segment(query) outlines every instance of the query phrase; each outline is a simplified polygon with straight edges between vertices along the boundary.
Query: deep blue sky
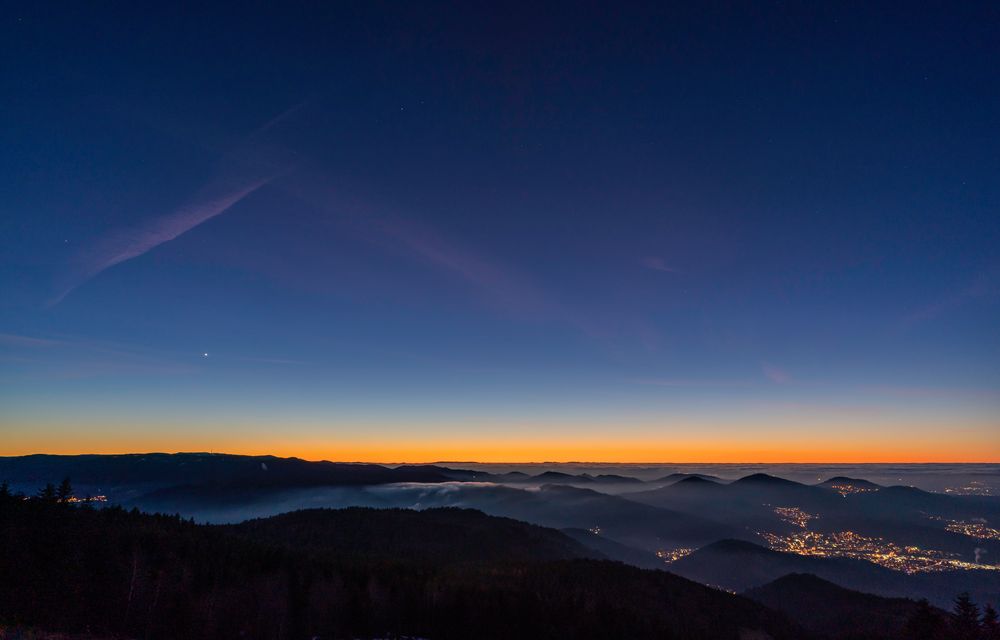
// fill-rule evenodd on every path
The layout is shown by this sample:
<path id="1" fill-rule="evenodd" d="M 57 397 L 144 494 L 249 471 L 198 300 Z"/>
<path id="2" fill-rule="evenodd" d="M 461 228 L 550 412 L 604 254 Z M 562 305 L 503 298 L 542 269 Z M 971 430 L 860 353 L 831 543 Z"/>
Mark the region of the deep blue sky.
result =
<path id="1" fill-rule="evenodd" d="M 889 4 L 791 3 L 516 6 L 349 3 L 273 7 L 31 3 L 6 10 L 0 34 L 0 428 L 9 434 L 3 452 L 213 449 L 349 458 L 745 460 L 1000 459 L 1000 11 L 995 3 Z"/>

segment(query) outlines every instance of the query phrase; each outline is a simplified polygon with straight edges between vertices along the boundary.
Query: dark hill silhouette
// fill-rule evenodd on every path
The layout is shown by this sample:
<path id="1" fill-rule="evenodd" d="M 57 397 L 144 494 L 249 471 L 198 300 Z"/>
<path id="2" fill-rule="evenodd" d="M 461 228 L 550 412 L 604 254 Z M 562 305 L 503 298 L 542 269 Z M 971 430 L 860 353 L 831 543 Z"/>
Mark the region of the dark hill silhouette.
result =
<path id="1" fill-rule="evenodd" d="M 695 486 L 702 487 L 722 487 L 723 485 L 715 481 L 700 476 L 692 475 L 694 476 L 689 476 L 680 480 L 671 486 L 674 487 L 682 486 L 686 488 Z"/>
<path id="2" fill-rule="evenodd" d="M 578 476 L 582 478 L 586 478 L 598 483 L 605 484 L 643 484 L 642 480 L 633 477 L 614 474 L 601 474 L 593 475 L 585 473 Z"/>
<path id="3" fill-rule="evenodd" d="M 722 540 L 701 548 L 671 564 L 670 571 L 697 581 L 740 592 L 763 585 L 791 573 L 809 573 L 848 589 L 890 597 L 926 598 L 938 606 L 947 608 L 956 593 L 969 590 L 979 602 L 1000 602 L 1000 578 L 995 571 L 959 571 L 919 573 L 910 575 L 858 559 L 808 556 L 776 551 L 742 540 Z"/>
<path id="4" fill-rule="evenodd" d="M 809 513 L 831 515 L 840 513 L 848 507 L 840 494 L 827 488 L 807 485 L 765 474 L 754 474 L 727 484 L 719 483 L 692 476 L 666 486 L 650 490 L 624 494 L 628 499 L 650 505 L 714 519 L 746 531 L 767 531 L 785 533 L 793 531 L 795 525 L 788 523 L 775 511 L 775 507 L 797 507 Z"/>
<path id="5" fill-rule="evenodd" d="M 645 569 L 665 569 L 665 563 L 652 552 L 639 549 L 622 544 L 589 530 L 577 528 L 566 528 L 561 531 L 574 540 L 607 558 Z"/>
<path id="6" fill-rule="evenodd" d="M 173 517 L 149 515 L 120 509 L 86 510 L 58 503 L 4 499 L 0 507 L 0 575 L 19 578 L 0 580 L 0 625 L 14 622 L 45 630 L 153 640 L 232 638 L 290 640 L 313 637 L 332 638 L 420 637 L 447 640 L 472 637 L 483 640 L 518 638 L 734 639 L 748 637 L 784 640 L 810 638 L 780 615 L 750 600 L 710 589 L 663 571 L 645 571 L 619 563 L 586 559 L 491 562 L 437 565 L 410 558 L 408 546 L 388 547 L 384 556 L 375 560 L 350 550 L 349 540 L 371 547 L 353 535 L 340 538 L 346 545 L 324 557 L 235 533 L 228 527 L 197 525 Z M 282 528 L 327 530 L 330 514 L 313 512 L 273 520 L 264 527 Z M 450 523 L 439 532 L 445 540 L 464 529 Z M 404 537 L 420 515 L 398 521 Z M 429 534 L 428 522 L 417 522 L 418 538 Z M 554 531 L 542 537 L 545 549 L 553 538 L 562 534 Z M 475 516 L 457 513 L 459 521 L 476 520 Z M 371 516 L 356 510 L 347 519 Z"/>
<path id="7" fill-rule="evenodd" d="M 539 474 L 523 478 L 519 481 L 534 483 L 541 483 L 588 484 L 594 481 L 592 477 L 569 474 L 563 472 L 551 471 L 546 471 Z"/>
<path id="8" fill-rule="evenodd" d="M 867 480 L 854 478 L 843 476 L 834 476 L 818 484 L 815 486 L 830 487 L 836 485 L 844 485 L 871 490 L 877 490 L 883 486 Z"/>
<path id="9" fill-rule="evenodd" d="M 885 487 L 878 490 L 844 495 L 826 486 L 801 484 L 763 474 L 755 474 L 730 484 L 715 484 L 686 480 L 651 490 L 623 494 L 630 500 L 670 510 L 707 517 L 745 530 L 789 534 L 799 531 L 798 524 L 785 516 L 782 508 L 796 507 L 811 516 L 807 526 L 813 530 L 826 533 L 852 531 L 865 536 L 890 540 L 902 546 L 914 546 L 958 555 L 963 561 L 974 562 L 977 547 L 980 555 L 989 561 L 1000 553 L 1000 546 L 994 540 L 975 540 L 947 529 L 948 521 L 1000 521 L 1000 499 L 987 496 L 956 496 L 932 493 L 909 487 Z"/>
<path id="10" fill-rule="evenodd" d="M 409 561 L 441 565 L 455 563 L 484 562 L 512 562 L 606 557 L 591 548 L 584 546 L 558 531 L 508 518 L 490 516 L 472 509 L 441 508 L 419 511 L 408 509 L 347 508 L 343 509 L 315 509 L 296 511 L 264 519 L 256 519 L 225 527 L 227 531 L 243 537 L 293 549 L 305 550 L 320 556 L 361 558 L 369 560 L 387 560 L 405 558 Z"/>
<path id="11" fill-rule="evenodd" d="M 902 638 L 907 624 L 918 608 L 917 601 L 901 598 L 887 598 L 846 589 L 811 574 L 789 574 L 763 586 L 746 591 L 744 595 L 771 608 L 784 613 L 810 631 L 833 638 L 849 638 L 853 640 L 871 639 Z M 944 618 L 944 611 L 936 611 L 938 615 Z"/>
<path id="12" fill-rule="evenodd" d="M 546 471 L 529 478 L 533 481 L 538 482 L 552 483 L 564 481 L 573 481 L 586 482 L 593 481 L 589 478 L 585 478 L 581 476 L 554 471 Z"/>
<path id="13" fill-rule="evenodd" d="M 806 556 L 775 551 L 753 543 L 741 540 L 721 540 L 696 550 L 691 554 L 671 564 L 671 571 L 683 576 L 738 592 L 766 584 L 790 573 L 810 573 L 849 588 L 883 594 L 897 584 L 900 573 L 860 560 Z"/>
<path id="14" fill-rule="evenodd" d="M 529 474 L 522 472 L 516 471 L 512 471 L 496 476 L 502 481 L 514 481 L 530 477 Z"/>
<path id="15" fill-rule="evenodd" d="M 200 486 L 176 487 L 149 494 L 134 504 L 147 511 L 179 512 L 186 517 L 195 516 L 200 520 L 234 523 L 254 516 L 269 515 L 315 506 L 364 506 L 413 508 L 453 507 L 474 508 L 491 515 L 511 518 L 558 529 L 600 527 L 604 536 L 626 545 L 650 551 L 668 547 L 695 547 L 726 537 L 742 537 L 742 529 L 690 514 L 650 506 L 585 488 L 551 484 L 529 489 L 506 485 L 452 483 L 408 486 L 390 486 L 328 490 L 298 489 L 294 491 L 244 491 L 237 487 L 217 490 Z"/>
<path id="16" fill-rule="evenodd" d="M 743 477 L 728 485 L 731 495 L 745 502 L 761 501 L 774 506 L 795 506 L 811 512 L 838 510 L 843 506 L 843 498 L 837 492 L 827 488 L 804 484 L 790 480 L 761 473 Z"/>
<path id="17" fill-rule="evenodd" d="M 742 531 L 699 516 L 643 505 L 618 496 L 612 496 L 589 489 L 560 485 L 545 485 L 535 492 L 525 492 L 502 513 L 489 505 L 475 506 L 495 515 L 502 515 L 557 528 L 577 527 L 586 529 L 600 527 L 602 535 L 629 546 L 652 551 L 665 547 L 682 546 L 696 546 L 718 538 L 720 532 L 726 531 L 738 537 Z"/>
<path id="18" fill-rule="evenodd" d="M 673 508 L 682 507 L 692 502 L 699 502 L 708 496 L 715 495 L 715 490 L 724 489 L 728 486 L 711 480 L 692 475 L 684 477 L 669 484 L 655 488 L 625 493 L 621 496 L 634 501 L 652 505 L 666 507 L 670 504 Z"/>
<path id="19" fill-rule="evenodd" d="M 673 483 L 691 477 L 696 477 L 717 482 L 721 482 L 721 479 L 715 476 L 704 474 L 693 474 L 676 472 L 656 479 L 650 482 L 650 484 L 656 484 Z"/>
<path id="20" fill-rule="evenodd" d="M 439 465 L 421 465 L 408 464 L 395 467 L 395 471 L 410 473 L 421 472 L 425 473 L 430 477 L 436 475 L 445 478 L 449 480 L 467 482 L 494 482 L 501 481 L 501 477 L 487 472 L 465 469 L 444 467 Z"/>
<path id="21" fill-rule="evenodd" d="M 802 485 L 800 483 L 764 473 L 754 473 L 735 480 L 732 484 L 737 485 L 759 485 L 782 486 L 787 486 Z"/>
<path id="22" fill-rule="evenodd" d="M 338 485 L 358 486 L 402 482 L 440 482 L 453 479 L 435 467 L 406 467 L 392 468 L 376 464 L 315 462 L 294 458 L 203 453 L 183 453 L 173 454 L 152 453 L 116 455 L 37 455 L 0 458 L 0 480 L 8 480 L 11 484 L 36 486 L 54 478 L 71 477 L 78 486 L 105 488 L 109 491 L 118 487 L 163 487 L 179 485 L 231 486 L 243 488 L 292 487 Z"/>
<path id="23" fill-rule="evenodd" d="M 845 502 L 862 515 L 878 517 L 892 517 L 906 522 L 925 520 L 925 514 L 931 514 L 961 520 L 979 518 L 1000 521 L 1000 496 L 979 496 L 949 495 L 924 491 L 915 487 L 901 486 L 889 486 L 873 492 L 850 494 L 845 497 Z"/>

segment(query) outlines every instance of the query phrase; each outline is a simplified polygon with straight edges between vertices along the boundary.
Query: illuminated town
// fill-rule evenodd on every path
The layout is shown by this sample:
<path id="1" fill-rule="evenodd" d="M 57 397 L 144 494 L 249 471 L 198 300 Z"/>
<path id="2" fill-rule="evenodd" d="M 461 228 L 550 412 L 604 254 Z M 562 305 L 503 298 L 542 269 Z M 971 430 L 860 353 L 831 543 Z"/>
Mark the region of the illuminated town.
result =
<path id="1" fill-rule="evenodd" d="M 849 494 L 865 493 L 878 491 L 878 488 L 872 487 L 868 487 L 845 483 L 839 483 L 837 484 L 829 485 L 829 488 L 841 494 L 840 495 L 845 497 Z"/>
<path id="2" fill-rule="evenodd" d="M 663 549 L 656 551 L 656 556 L 663 560 L 665 564 L 670 564 L 692 553 L 696 549 L 690 548 L 678 548 L 674 549 Z"/>
<path id="3" fill-rule="evenodd" d="M 79 498 L 75 496 L 71 496 L 64 501 L 71 503 L 92 503 L 96 502 L 101 503 L 106 503 L 108 498 L 104 495 L 97 495 L 95 496 L 88 496 L 83 498 Z"/>
<path id="4" fill-rule="evenodd" d="M 807 528 L 809 520 L 817 518 L 818 516 L 808 513 L 797 507 L 774 507 L 774 513 L 783 521 L 789 523 L 804 529 Z"/>
<path id="5" fill-rule="evenodd" d="M 976 481 L 970 481 L 965 486 L 957 487 L 949 487 L 944 490 L 945 493 L 955 495 L 976 495 L 987 496 L 994 495 L 992 488 L 988 485 L 982 482 Z"/>
<path id="6" fill-rule="evenodd" d="M 960 521 L 931 516 L 932 520 L 943 521 L 947 523 L 945 529 L 950 532 L 956 533 L 981 540 L 1000 540 L 1000 530 L 988 526 L 985 520 L 975 521 Z"/>
<path id="7" fill-rule="evenodd" d="M 1000 540 L 1000 530 L 989 527 L 985 523 L 967 522 L 960 522 L 956 521 L 948 524 L 946 530 L 982 540 L 990 539 L 995 540 Z"/>
<path id="8" fill-rule="evenodd" d="M 845 557 L 866 560 L 894 570 L 910 573 L 973 569 L 1000 570 L 1000 566 L 982 564 L 964 561 L 954 554 L 912 546 L 901 546 L 878 537 L 868 537 L 849 531 L 838 532 L 827 534 L 806 530 L 787 535 L 764 532 L 757 532 L 773 550 L 795 553 L 801 555 L 825 557 Z"/>

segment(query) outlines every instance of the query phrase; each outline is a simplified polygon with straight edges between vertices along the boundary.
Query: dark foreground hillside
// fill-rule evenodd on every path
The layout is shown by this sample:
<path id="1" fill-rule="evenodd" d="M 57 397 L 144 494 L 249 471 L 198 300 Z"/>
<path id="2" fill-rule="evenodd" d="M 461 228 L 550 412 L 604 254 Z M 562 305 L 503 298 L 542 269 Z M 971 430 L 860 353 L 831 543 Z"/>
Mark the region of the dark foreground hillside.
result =
<path id="1" fill-rule="evenodd" d="M 921 605 L 913 600 L 902 598 L 886 598 L 846 589 L 809 574 L 790 574 L 768 584 L 748 591 L 743 595 L 786 614 L 804 627 L 820 635 L 855 640 L 919 637 L 913 630 L 913 621 L 919 618 Z M 928 611 L 942 629 L 938 636 L 944 637 L 943 628 L 948 615 L 942 611 L 928 607 Z"/>
<path id="2" fill-rule="evenodd" d="M 230 638 L 266 639 L 399 637 L 449 638 L 788 638 L 807 638 L 781 615 L 747 599 L 719 592 L 664 572 L 641 570 L 613 562 L 585 559 L 555 560 L 491 560 L 493 552 L 467 563 L 409 561 L 404 555 L 356 556 L 346 548 L 332 547 L 325 557 L 299 552 L 247 533 L 189 523 L 174 517 L 149 515 L 117 509 L 89 510 L 50 500 L 4 498 L 0 512 L 0 625 L 22 625 L 51 630 L 129 638 L 169 639 Z M 405 530 L 421 514 L 386 512 L 380 526 Z M 447 538 L 462 529 L 460 511 L 440 533 Z M 292 517 L 297 527 L 309 529 L 309 514 Z M 328 526 L 324 514 L 315 514 L 318 531 Z M 533 533 L 518 535 L 518 544 L 532 544 Z M 562 533 L 543 534 L 547 545 Z M 469 519 L 478 527 L 485 516 L 477 514 Z M 483 545 L 499 544 L 496 538 L 483 537 Z M 564 550 L 579 547 L 566 537 Z M 510 520 L 497 525 L 516 528 Z M 269 528 L 259 523 L 248 528 Z"/>
<path id="3" fill-rule="evenodd" d="M 355 561 L 397 561 L 403 559 L 408 563 L 441 566 L 448 564 L 518 562 L 582 558 L 605 559 L 603 555 L 556 530 L 508 518 L 489 516 L 473 509 L 441 508 L 423 510 L 354 507 L 342 509 L 309 509 L 218 527 L 238 536 L 308 553 L 313 556 L 328 559 L 351 558 Z"/>

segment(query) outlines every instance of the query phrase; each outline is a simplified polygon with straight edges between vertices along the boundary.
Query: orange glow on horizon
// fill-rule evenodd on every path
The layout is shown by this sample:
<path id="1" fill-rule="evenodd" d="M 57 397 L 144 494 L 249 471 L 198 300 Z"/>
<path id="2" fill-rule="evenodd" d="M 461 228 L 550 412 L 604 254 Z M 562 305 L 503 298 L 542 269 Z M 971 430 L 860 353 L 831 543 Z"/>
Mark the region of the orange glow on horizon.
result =
<path id="1" fill-rule="evenodd" d="M 573 443 L 532 441 L 521 443 L 495 442 L 339 442 L 262 442 L 228 439 L 215 441 L 196 439 L 186 442 L 164 439 L 141 439 L 127 441 L 50 442 L 46 445 L 25 443 L 0 449 L 0 455 L 24 455 L 36 453 L 65 454 L 115 454 L 153 452 L 205 452 L 302 458 L 308 460 L 378 463 L 424 463 L 445 461 L 486 463 L 595 462 L 632 464 L 705 463 L 823 463 L 846 464 L 881 463 L 997 463 L 1000 459 L 997 450 L 987 451 L 980 447 L 947 447 L 936 445 L 906 448 L 860 447 L 834 443 L 809 447 L 748 445 L 726 447 L 709 443 L 653 443 L 622 441 L 592 441 Z"/>
<path id="2" fill-rule="evenodd" d="M 662 425 L 552 424 L 470 425 L 464 428 L 448 425 L 336 424 L 298 424 L 294 425 L 246 424 L 147 423 L 138 428 L 132 424 L 107 422 L 80 424 L 61 423 L 1 425 L 0 457 L 35 453 L 78 454 L 195 451 L 339 461 L 389 463 L 422 463 L 444 461 L 521 464 L 534 462 L 681 463 L 825 463 L 848 464 L 871 463 L 1000 463 L 1000 426 L 989 420 L 962 424 L 912 423 L 853 423 L 848 427 L 803 422 L 797 425 L 754 424 L 726 425 L 693 422 Z"/>

